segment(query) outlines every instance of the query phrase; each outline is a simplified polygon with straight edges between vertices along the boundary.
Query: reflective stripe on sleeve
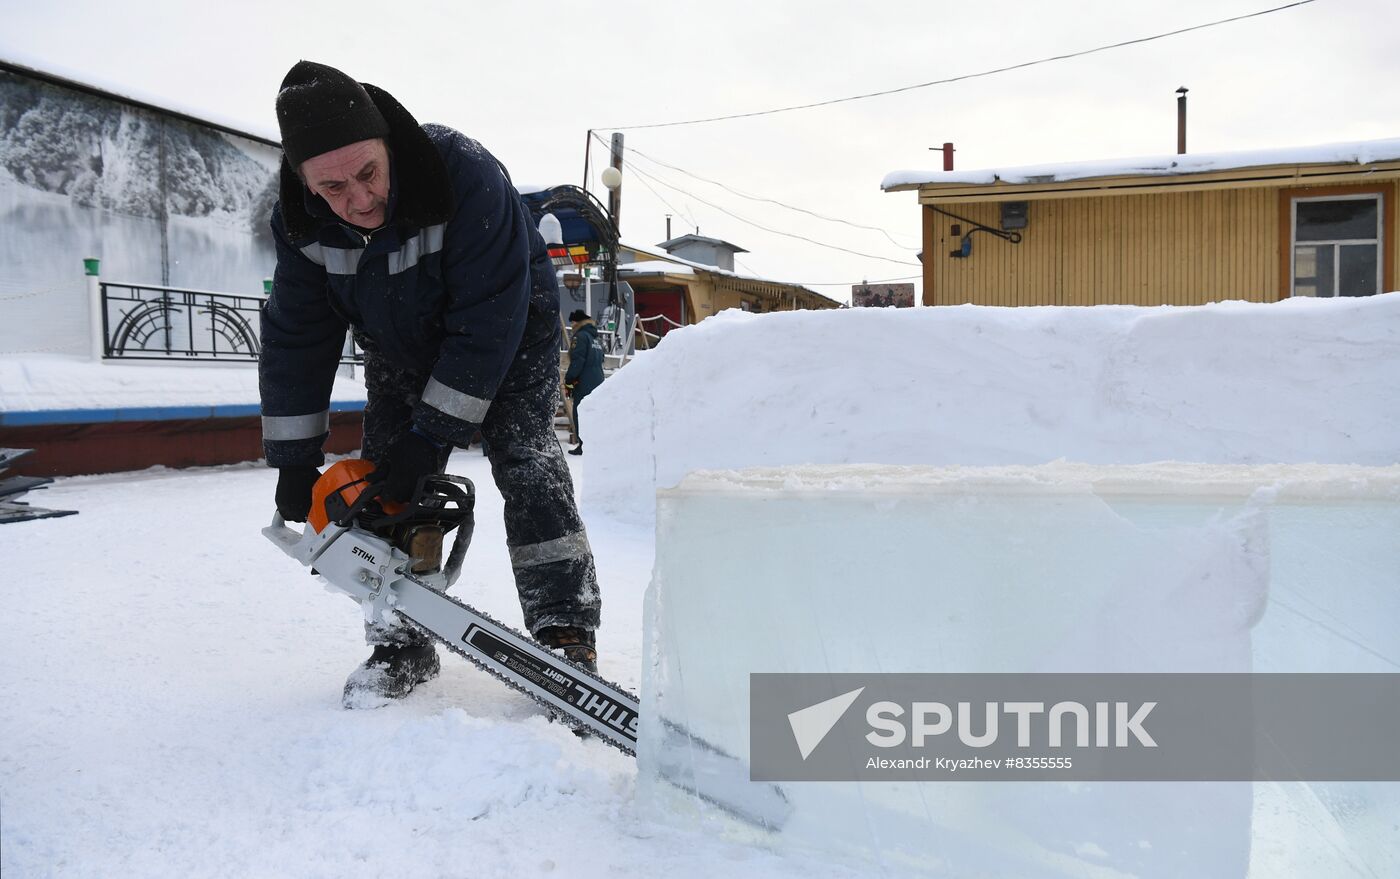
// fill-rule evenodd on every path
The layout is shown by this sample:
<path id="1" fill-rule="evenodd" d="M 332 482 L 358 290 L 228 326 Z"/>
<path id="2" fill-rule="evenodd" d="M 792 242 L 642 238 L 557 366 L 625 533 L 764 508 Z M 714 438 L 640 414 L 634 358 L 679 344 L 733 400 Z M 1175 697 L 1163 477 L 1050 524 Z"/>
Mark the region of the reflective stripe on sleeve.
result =
<path id="1" fill-rule="evenodd" d="M 262 432 L 264 440 L 279 441 L 313 439 L 329 431 L 329 409 L 318 413 L 293 416 L 262 416 Z"/>
<path id="2" fill-rule="evenodd" d="M 315 243 L 301 248 L 301 252 L 313 262 L 325 267 L 329 274 L 352 275 L 356 274 L 360 257 L 364 252 L 364 248 L 352 249 L 335 248 Z"/>
<path id="3" fill-rule="evenodd" d="M 513 568 L 521 568 L 586 557 L 592 552 L 585 531 L 578 531 L 553 540 L 527 545 L 508 547 Z"/>
<path id="4" fill-rule="evenodd" d="M 430 378 L 421 397 L 422 402 L 454 418 L 479 425 L 483 420 L 490 406 L 490 401 L 469 395 L 454 389 L 440 382 L 434 378 Z"/>
<path id="5" fill-rule="evenodd" d="M 388 274 L 398 274 L 415 266 L 422 257 L 441 251 L 443 247 L 445 224 L 438 224 L 424 229 L 404 244 L 398 251 L 388 254 Z"/>

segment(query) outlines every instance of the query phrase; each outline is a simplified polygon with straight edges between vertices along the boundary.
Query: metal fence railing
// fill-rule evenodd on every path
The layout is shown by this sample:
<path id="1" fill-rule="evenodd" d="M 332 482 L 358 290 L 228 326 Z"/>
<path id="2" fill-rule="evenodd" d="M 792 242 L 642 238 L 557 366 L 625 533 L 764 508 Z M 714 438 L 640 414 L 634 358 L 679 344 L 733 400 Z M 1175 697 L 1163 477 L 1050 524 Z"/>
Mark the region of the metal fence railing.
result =
<path id="1" fill-rule="evenodd" d="M 103 357 L 107 359 L 256 362 L 259 354 L 258 315 L 266 296 L 232 294 L 145 285 L 136 285 L 101 282 L 100 287 L 103 345 Z M 348 333 L 341 363 L 358 364 L 363 358 Z"/>
<path id="2" fill-rule="evenodd" d="M 639 347 L 649 349 L 661 340 L 667 332 L 684 326 L 663 314 L 656 314 L 650 316 L 637 318 L 637 325 L 636 329 L 640 334 L 638 339 Z M 654 326 L 658 331 L 653 331 L 650 327 Z"/>

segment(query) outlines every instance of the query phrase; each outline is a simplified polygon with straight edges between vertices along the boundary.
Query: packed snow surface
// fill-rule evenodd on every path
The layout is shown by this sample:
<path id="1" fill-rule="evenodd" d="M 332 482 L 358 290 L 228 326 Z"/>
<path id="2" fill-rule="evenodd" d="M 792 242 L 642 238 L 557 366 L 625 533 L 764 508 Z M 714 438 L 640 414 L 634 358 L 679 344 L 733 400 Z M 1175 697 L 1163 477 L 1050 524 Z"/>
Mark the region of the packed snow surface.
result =
<path id="1" fill-rule="evenodd" d="M 339 706 L 343 679 L 366 655 L 358 606 L 324 587 L 258 533 L 271 518 L 275 471 L 249 466 L 73 478 L 30 496 L 37 504 L 82 511 L 70 518 L 4 526 L 6 605 L 0 649 L 0 874 L 8 877 L 454 877 L 630 876 L 857 877 L 858 872 L 722 839 L 706 824 L 689 831 L 661 825 L 634 804 L 634 760 L 551 722 L 530 702 L 445 652 L 442 675 L 396 706 L 348 713 Z M 652 540 L 646 531 L 590 520 L 590 535 L 605 592 L 599 664 L 604 675 L 635 691 L 640 674 L 641 596 L 650 573 Z M 476 536 L 456 595 L 519 628 L 520 614 L 505 546 L 501 503 L 482 455 L 458 452 L 448 470 L 472 478 L 478 489 Z"/>
<path id="2" fill-rule="evenodd" d="M 155 407 L 254 405 L 259 403 L 257 367 L 254 363 L 233 365 L 148 363 L 97 363 L 87 358 L 62 355 L 32 355 L 26 356 L 0 356 L 0 412 L 9 413 L 79 409 L 117 409 Z M 362 379 L 340 374 L 336 376 L 332 402 L 362 402 L 366 399 Z"/>

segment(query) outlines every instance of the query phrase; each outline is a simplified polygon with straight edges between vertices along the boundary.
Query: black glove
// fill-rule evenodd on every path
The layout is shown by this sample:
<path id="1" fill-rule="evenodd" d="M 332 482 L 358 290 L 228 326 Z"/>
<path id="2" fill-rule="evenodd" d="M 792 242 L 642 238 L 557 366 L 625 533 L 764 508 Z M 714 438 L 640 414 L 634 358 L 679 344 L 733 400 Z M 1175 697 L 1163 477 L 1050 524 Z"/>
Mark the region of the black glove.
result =
<path id="1" fill-rule="evenodd" d="M 321 474 L 317 468 L 309 466 L 280 467 L 275 498 L 277 510 L 285 521 L 302 522 L 306 521 L 312 502 L 312 489 Z"/>
<path id="2" fill-rule="evenodd" d="M 439 472 L 441 456 L 447 444 L 439 444 L 433 439 L 415 429 L 411 429 L 392 442 L 383 460 L 377 463 L 377 469 L 368 476 L 371 483 L 384 483 L 383 498 L 395 502 L 407 502 L 412 498 L 422 477 Z"/>

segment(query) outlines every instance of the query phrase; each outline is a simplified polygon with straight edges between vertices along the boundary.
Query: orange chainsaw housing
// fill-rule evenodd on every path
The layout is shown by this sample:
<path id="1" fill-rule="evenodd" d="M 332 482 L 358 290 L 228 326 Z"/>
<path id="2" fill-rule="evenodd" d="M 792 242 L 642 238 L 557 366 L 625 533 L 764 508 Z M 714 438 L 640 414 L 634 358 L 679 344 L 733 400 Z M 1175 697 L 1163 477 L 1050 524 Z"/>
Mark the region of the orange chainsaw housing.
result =
<path id="1" fill-rule="evenodd" d="M 321 475 L 313 487 L 311 508 L 307 519 L 318 534 L 335 518 L 328 509 L 328 501 L 335 502 L 340 509 L 347 509 L 355 503 L 368 485 L 368 475 L 377 468 L 373 462 L 358 458 L 342 460 L 334 464 Z M 387 514 L 394 514 L 404 510 L 404 504 L 381 500 L 380 504 Z"/>

